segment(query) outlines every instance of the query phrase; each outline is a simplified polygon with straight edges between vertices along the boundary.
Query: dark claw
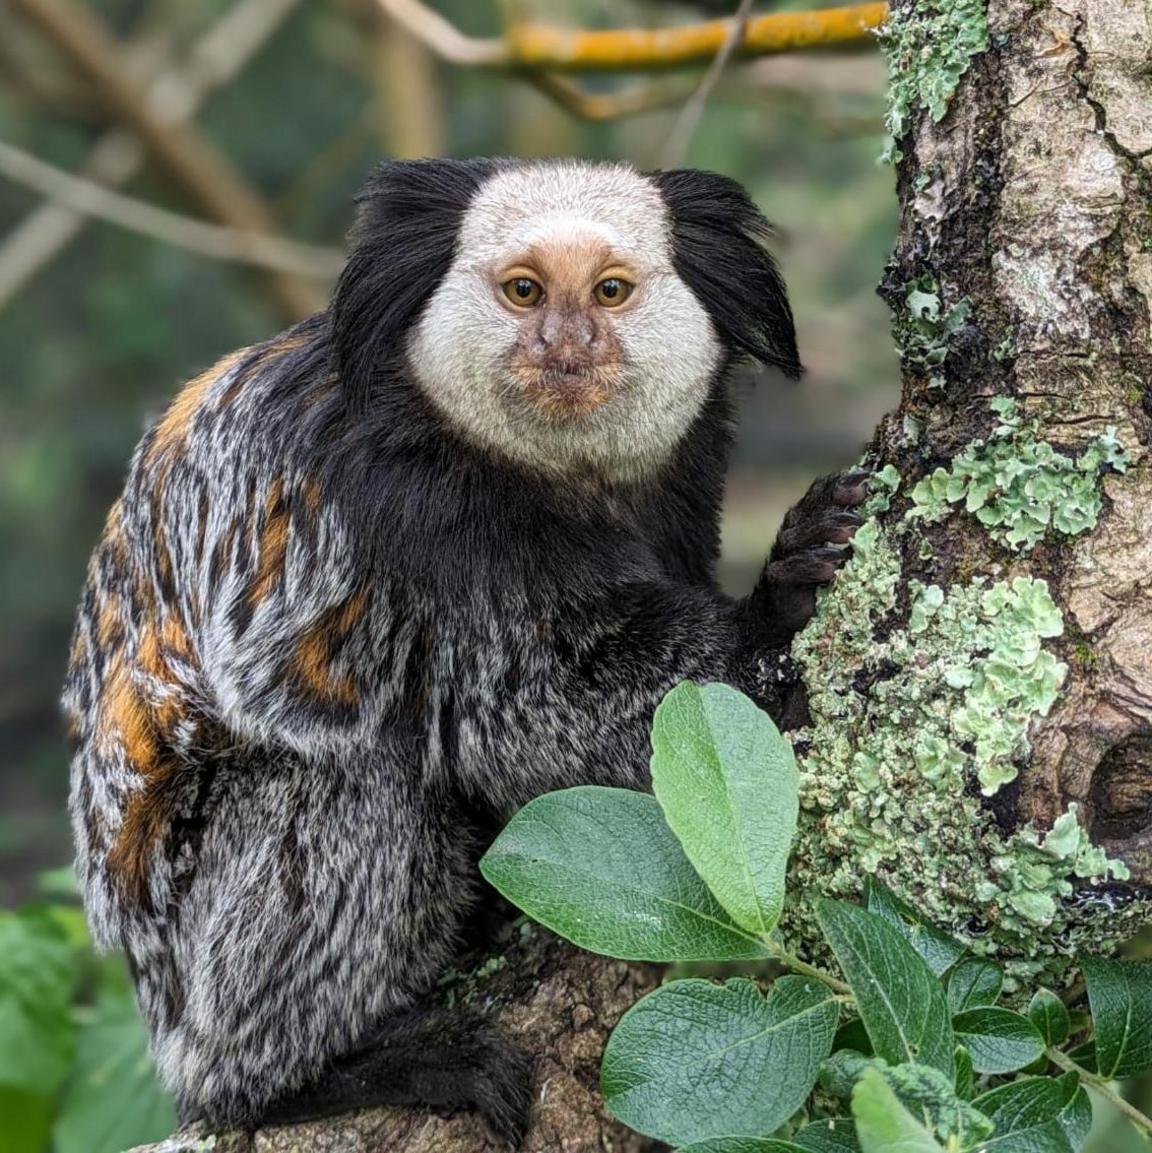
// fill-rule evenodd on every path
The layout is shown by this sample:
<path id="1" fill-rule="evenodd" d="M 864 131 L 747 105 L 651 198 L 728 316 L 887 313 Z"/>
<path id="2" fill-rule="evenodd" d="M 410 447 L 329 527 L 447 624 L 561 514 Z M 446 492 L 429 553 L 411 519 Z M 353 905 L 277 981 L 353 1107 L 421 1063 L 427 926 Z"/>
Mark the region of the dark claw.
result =
<path id="1" fill-rule="evenodd" d="M 825 539 L 830 543 L 843 544 L 850 542 L 856 531 L 863 523 L 863 518 L 854 513 L 844 512 L 835 515 L 831 521 L 831 526 Z"/>
<path id="2" fill-rule="evenodd" d="M 854 470 L 840 477 L 832 492 L 832 499 L 835 504 L 842 506 L 855 506 L 866 500 L 869 494 L 869 482 L 872 474 L 865 470 Z"/>

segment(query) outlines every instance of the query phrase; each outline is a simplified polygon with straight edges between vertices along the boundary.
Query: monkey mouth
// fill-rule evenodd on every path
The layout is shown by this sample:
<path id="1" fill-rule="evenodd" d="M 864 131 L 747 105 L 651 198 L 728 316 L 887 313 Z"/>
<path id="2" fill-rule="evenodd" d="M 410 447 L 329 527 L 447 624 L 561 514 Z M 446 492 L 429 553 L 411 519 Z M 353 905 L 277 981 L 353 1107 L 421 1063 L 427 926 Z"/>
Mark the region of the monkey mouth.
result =
<path id="1" fill-rule="evenodd" d="M 620 365 L 607 363 L 573 368 L 562 366 L 544 368 L 523 366 L 517 367 L 512 371 L 525 396 L 539 412 L 549 419 L 565 420 L 586 417 L 608 403 L 617 393 L 620 380 Z"/>

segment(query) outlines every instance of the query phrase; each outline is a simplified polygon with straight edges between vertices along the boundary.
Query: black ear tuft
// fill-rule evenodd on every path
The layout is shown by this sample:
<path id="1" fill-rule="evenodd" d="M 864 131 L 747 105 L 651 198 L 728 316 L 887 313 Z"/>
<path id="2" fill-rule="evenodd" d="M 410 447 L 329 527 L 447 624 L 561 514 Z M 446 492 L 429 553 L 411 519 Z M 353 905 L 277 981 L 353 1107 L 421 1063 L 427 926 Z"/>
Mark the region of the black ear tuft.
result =
<path id="1" fill-rule="evenodd" d="M 707 311 L 723 343 L 735 355 L 746 354 L 795 378 L 801 374 L 793 319 L 782 278 L 764 244 L 772 228 L 740 184 L 724 175 L 696 170 L 683 169 L 648 173 L 663 197 L 671 216 L 673 253 L 677 271 Z"/>
<path id="2" fill-rule="evenodd" d="M 351 253 L 337 284 L 331 309 L 333 345 L 344 391 L 355 407 L 367 404 L 376 371 L 402 353 L 404 339 L 454 259 L 461 220 L 478 189 L 499 167 L 499 161 L 431 159 L 385 162 L 379 165 L 358 195 L 359 214 L 350 235 Z"/>

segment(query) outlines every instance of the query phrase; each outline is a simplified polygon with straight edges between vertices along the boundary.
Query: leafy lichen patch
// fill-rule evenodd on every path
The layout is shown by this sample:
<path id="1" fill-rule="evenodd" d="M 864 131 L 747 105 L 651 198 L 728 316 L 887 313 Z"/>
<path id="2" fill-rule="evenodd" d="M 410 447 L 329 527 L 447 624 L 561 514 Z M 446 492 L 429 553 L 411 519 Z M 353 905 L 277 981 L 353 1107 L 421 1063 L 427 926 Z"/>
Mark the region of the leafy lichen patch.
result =
<path id="1" fill-rule="evenodd" d="M 802 812 L 794 859 L 793 900 L 783 930 L 793 944 L 815 939 L 804 894 L 857 896 L 867 874 L 880 874 L 898 895 L 977 952 L 1002 955 L 1017 976 L 1062 968 L 1058 960 L 1081 946 L 1097 952 L 1128 932 L 1103 903 L 1070 902 L 1073 892 L 1127 873 L 1091 843 L 1072 807 L 1045 836 L 1029 826 L 1005 834 L 981 794 L 993 794 L 1016 775 L 1018 763 L 1028 754 L 1028 725 L 1052 706 L 1067 669 L 1043 644 L 1062 632 L 1062 618 L 1044 581 L 1022 576 L 999 583 L 980 576 L 946 589 L 910 581 L 906 619 L 901 622 L 897 604 L 903 565 L 893 532 L 872 518 L 858 532 L 853 557 L 823 598 L 817 615 L 796 641 L 793 653 L 809 687 L 810 724 L 796 735 L 802 775 Z M 886 472 L 880 492 L 891 492 L 891 474 Z"/>
<path id="2" fill-rule="evenodd" d="M 974 440 L 954 458 L 950 469 L 939 468 L 916 484 L 910 494 L 913 505 L 907 516 L 933 522 L 945 519 L 960 503 L 984 525 L 996 541 L 1016 551 L 1029 551 L 1051 530 L 1066 536 L 1076 536 L 1095 527 L 1102 507 L 1100 476 L 1106 467 L 1122 473 L 1130 461 L 1112 426 L 1094 440 L 1074 459 L 1039 437 L 1036 424 L 1021 417 L 1013 398 L 999 397 L 990 401 L 999 421 L 988 440 Z"/>
<path id="3" fill-rule="evenodd" d="M 944 384 L 943 367 L 948 356 L 951 338 L 964 327 L 971 312 L 970 300 L 964 299 L 949 307 L 943 305 L 938 284 L 928 276 L 909 284 L 905 302 L 905 311 L 896 315 L 894 331 L 899 351 L 906 366 L 928 377 L 931 388 L 942 388 Z"/>
<path id="4" fill-rule="evenodd" d="M 895 8 L 880 34 L 889 67 L 889 105 L 886 119 L 889 141 L 883 156 L 884 161 L 900 160 L 897 142 L 911 128 L 913 113 L 924 107 L 937 123 L 944 118 L 953 94 L 972 57 L 987 50 L 989 37 L 985 0 L 919 0 Z"/>

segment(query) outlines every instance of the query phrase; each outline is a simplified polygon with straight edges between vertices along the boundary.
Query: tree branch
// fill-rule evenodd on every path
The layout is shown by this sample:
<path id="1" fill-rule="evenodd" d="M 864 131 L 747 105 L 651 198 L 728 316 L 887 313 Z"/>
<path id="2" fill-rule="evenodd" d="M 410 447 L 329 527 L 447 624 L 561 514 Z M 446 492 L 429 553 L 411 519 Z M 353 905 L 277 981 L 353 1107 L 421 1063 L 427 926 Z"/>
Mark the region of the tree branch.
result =
<path id="1" fill-rule="evenodd" d="M 746 36 L 753 0 L 740 0 L 724 42 L 692 95 L 680 111 L 661 152 L 657 167 L 672 168 L 683 163 L 708 100 L 714 91 L 730 59 Z"/>
<path id="2" fill-rule="evenodd" d="M 169 175 L 217 222 L 239 232 L 274 233 L 273 216 L 262 198 L 215 145 L 189 125 L 171 123 L 159 118 L 137 86 L 126 76 L 117 43 L 90 8 L 60 0 L 11 0 L 12 6 L 36 26 L 98 90 L 107 104 L 140 138 Z M 280 272 L 268 271 L 270 288 L 286 314 L 295 319 L 323 306 L 324 296 L 315 286 Z"/>
<path id="3" fill-rule="evenodd" d="M 210 225 L 123 195 L 64 171 L 0 140 L 0 175 L 49 197 L 71 209 L 216 260 L 230 261 L 290 274 L 325 279 L 336 277 L 345 258 L 341 250 L 297 243 L 279 237 Z"/>
<path id="4" fill-rule="evenodd" d="M 377 0 L 383 10 L 442 58 L 462 66 L 510 69 L 584 71 L 643 71 L 683 67 L 711 61 L 721 50 L 734 29 L 732 19 L 656 29 L 573 30 L 528 22 L 511 24 L 504 38 L 473 38 L 465 35 L 420 0 Z M 738 55 L 759 56 L 811 48 L 866 43 L 887 18 L 886 3 L 867 3 L 849 6 L 801 12 L 773 13 L 751 18 L 738 49 Z"/>

